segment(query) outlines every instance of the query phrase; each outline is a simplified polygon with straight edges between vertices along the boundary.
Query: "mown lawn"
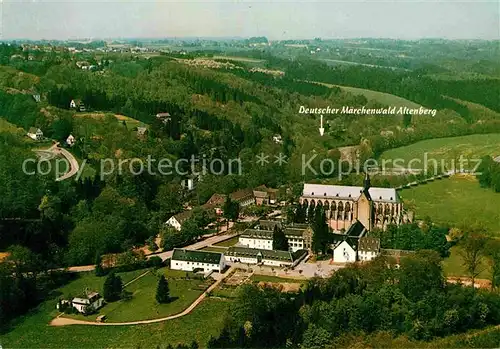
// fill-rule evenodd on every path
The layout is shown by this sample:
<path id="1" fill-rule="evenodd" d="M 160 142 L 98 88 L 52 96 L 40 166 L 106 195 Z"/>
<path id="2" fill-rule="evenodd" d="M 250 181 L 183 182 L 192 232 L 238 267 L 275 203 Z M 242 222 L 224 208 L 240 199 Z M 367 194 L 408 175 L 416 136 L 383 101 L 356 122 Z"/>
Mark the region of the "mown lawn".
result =
<path id="1" fill-rule="evenodd" d="M 386 160 L 386 168 L 392 168 L 395 159 L 401 159 L 405 161 L 397 164 L 407 167 L 410 160 L 417 159 L 410 165 L 414 169 L 424 169 L 425 159 L 430 169 L 433 165 L 435 159 L 441 169 L 441 161 L 449 171 L 453 168 L 453 160 L 455 159 L 455 168 L 460 169 L 458 162 L 461 155 L 465 161 L 463 169 L 473 169 L 476 164 L 475 160 L 487 155 L 495 157 L 500 155 L 500 134 L 495 134 L 479 134 L 457 137 L 431 139 L 415 143 L 408 146 L 392 149 L 385 152 L 380 156 L 379 164 Z"/>
<path id="2" fill-rule="evenodd" d="M 214 252 L 218 252 L 223 253 L 227 251 L 227 248 L 214 246 L 208 246 L 201 249 L 201 250 L 205 251 Z"/>
<path id="3" fill-rule="evenodd" d="M 152 271 L 125 287 L 125 290 L 131 293 L 131 299 L 109 303 L 100 309 L 97 313 L 86 316 L 79 314 L 63 315 L 70 317 L 90 321 L 94 321 L 98 315 L 106 315 L 108 322 L 123 322 L 145 320 L 164 317 L 176 314 L 181 312 L 197 299 L 210 284 L 210 280 L 200 280 L 192 278 L 185 279 L 186 272 L 177 273 L 168 269 L 164 268 L 155 272 Z M 169 283 L 171 302 L 166 304 L 158 304 L 155 299 L 157 284 L 161 274 L 165 275 Z M 125 273 L 125 277 L 122 279 L 124 284 L 147 271 L 142 269 L 140 273 L 133 272 Z M 87 278 L 94 289 L 101 289 L 105 278 L 99 278 L 95 281 L 91 277 Z M 72 290 L 76 290 L 81 287 L 81 283 L 76 282 L 71 286 Z"/>
<path id="4" fill-rule="evenodd" d="M 465 227 L 477 224 L 483 226 L 488 229 L 492 236 L 500 236 L 500 194 L 494 192 L 488 188 L 481 188 L 479 184 L 475 178 L 471 176 L 452 176 L 452 177 L 431 182 L 407 189 L 401 190 L 400 195 L 408 208 L 414 209 L 416 215 L 416 219 L 422 219 L 428 216 L 436 223 L 449 224 L 453 227 Z"/>
<path id="5" fill-rule="evenodd" d="M 231 239 L 225 240 L 215 244 L 213 245 L 216 246 L 229 247 L 234 245 L 238 243 L 240 237 L 236 236 L 232 238 Z"/>
<path id="6" fill-rule="evenodd" d="M 367 100 L 371 100 L 376 101 L 386 106 L 395 107 L 399 107 L 418 108 L 421 106 L 416 103 L 401 97 L 391 94 L 372 90 L 353 87 L 316 82 L 317 83 L 329 87 L 338 87 L 347 92 L 351 93 L 355 95 L 363 95 Z"/>
<path id="7" fill-rule="evenodd" d="M 302 283 L 303 281 L 304 280 L 300 280 L 291 278 L 284 278 L 275 276 L 263 275 L 253 274 L 249 279 L 253 282 L 263 282 L 284 283 Z"/>
<path id="8" fill-rule="evenodd" d="M 468 277 L 469 275 L 466 270 L 463 263 L 463 259 L 460 253 L 461 247 L 457 246 L 453 246 L 450 250 L 450 256 L 443 260 L 442 267 L 443 265 L 443 270 L 446 276 Z M 491 274 L 490 265 L 485 258 L 481 264 L 481 269 L 482 271 L 478 277 L 478 278 L 483 279 L 491 279 Z"/>
<path id="9" fill-rule="evenodd" d="M 5 348 L 137 348 L 154 348 L 158 345 L 164 348 L 169 344 L 175 346 L 180 343 L 189 345 L 193 339 L 200 343 L 200 348 L 206 347 L 207 342 L 211 335 L 216 336 L 222 328 L 224 317 L 228 304 L 228 300 L 206 299 L 188 315 L 180 318 L 156 324 L 129 326 L 89 326 L 75 325 L 59 327 L 54 327 L 47 325 L 57 313 L 55 309 L 56 300 L 47 301 L 27 315 L 13 323 L 9 331 L 0 335 L 0 344 Z"/>

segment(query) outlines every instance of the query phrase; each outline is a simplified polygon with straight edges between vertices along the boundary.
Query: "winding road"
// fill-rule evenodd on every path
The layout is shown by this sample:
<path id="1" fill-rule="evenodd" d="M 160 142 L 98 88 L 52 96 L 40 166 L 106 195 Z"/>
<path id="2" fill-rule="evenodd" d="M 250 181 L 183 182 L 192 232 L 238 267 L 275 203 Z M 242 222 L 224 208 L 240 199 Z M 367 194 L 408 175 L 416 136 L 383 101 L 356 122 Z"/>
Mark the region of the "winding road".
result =
<path id="1" fill-rule="evenodd" d="M 79 164 L 75 157 L 71 153 L 65 149 L 59 147 L 59 143 L 55 143 L 54 145 L 47 149 L 34 150 L 37 154 L 39 156 L 40 160 L 49 161 L 59 156 L 63 156 L 67 162 L 68 166 L 69 166 L 69 170 L 61 176 L 57 178 L 56 177 L 56 181 L 62 181 L 72 177 L 77 174 L 80 168 Z"/>

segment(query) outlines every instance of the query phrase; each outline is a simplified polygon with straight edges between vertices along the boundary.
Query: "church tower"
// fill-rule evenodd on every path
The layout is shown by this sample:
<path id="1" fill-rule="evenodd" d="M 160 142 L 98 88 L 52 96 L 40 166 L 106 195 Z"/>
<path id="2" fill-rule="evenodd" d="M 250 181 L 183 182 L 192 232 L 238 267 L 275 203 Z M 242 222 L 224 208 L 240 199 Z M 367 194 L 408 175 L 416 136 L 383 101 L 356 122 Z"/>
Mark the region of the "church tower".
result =
<path id="1" fill-rule="evenodd" d="M 366 173 L 364 181 L 363 189 L 361 190 L 361 194 L 357 201 L 357 218 L 365 227 L 369 231 L 371 231 L 373 227 L 373 202 L 371 197 L 369 193 L 369 188 L 371 187 L 370 178 L 368 173 Z"/>

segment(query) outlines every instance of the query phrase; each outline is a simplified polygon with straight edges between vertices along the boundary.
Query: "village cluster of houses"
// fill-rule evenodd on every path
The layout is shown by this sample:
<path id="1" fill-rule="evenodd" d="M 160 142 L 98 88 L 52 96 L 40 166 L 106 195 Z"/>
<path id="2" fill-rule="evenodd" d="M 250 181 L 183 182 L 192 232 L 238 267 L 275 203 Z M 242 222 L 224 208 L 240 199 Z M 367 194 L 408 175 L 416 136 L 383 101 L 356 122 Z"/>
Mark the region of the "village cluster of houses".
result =
<path id="1" fill-rule="evenodd" d="M 326 212 L 327 219 L 333 242 L 330 247 L 333 263 L 367 262 L 380 255 L 381 251 L 380 239 L 370 236 L 372 230 L 378 228 L 385 229 L 388 224 L 402 224 L 411 221 L 412 215 L 405 210 L 396 189 L 371 187 L 369 175 L 367 173 L 362 187 L 311 184 L 305 183 L 299 203 L 308 207 L 323 206 Z M 218 253 L 217 266 L 208 266 L 204 269 L 219 270 L 227 262 L 238 262 L 248 264 L 258 264 L 276 267 L 294 267 L 302 256 L 301 251 L 312 250 L 313 231 L 308 224 L 285 224 L 281 221 L 261 220 L 251 229 L 245 230 L 239 237 L 239 242 L 224 253 Z M 252 204 L 276 203 L 275 190 L 262 186 L 251 190 L 241 190 L 230 195 L 231 199 L 239 202 L 241 206 Z M 273 245 L 273 233 L 276 226 L 283 231 L 288 241 L 289 251 L 277 251 Z M 204 205 L 209 208 L 214 207 L 219 210 L 225 199 L 224 195 L 216 194 Z M 183 219 L 187 219 L 185 212 L 171 218 L 167 223 L 181 230 Z M 172 260 L 177 268 L 186 268 L 188 264 L 181 260 Z M 205 253 L 213 254 L 214 252 L 198 251 L 200 257 Z"/>
<path id="2" fill-rule="evenodd" d="M 262 185 L 254 189 L 242 189 L 229 194 L 229 198 L 233 201 L 238 203 L 241 208 L 251 205 L 276 205 L 278 190 Z M 223 206 L 226 200 L 227 195 L 215 193 L 204 205 L 200 206 L 204 209 L 217 216 L 223 215 Z M 185 210 L 169 218 L 165 223 L 165 224 L 174 228 L 179 231 L 181 230 L 183 223 L 191 217 L 193 212 L 192 210 Z M 195 187 L 198 180 L 196 176 L 189 176 L 181 182 L 183 187 L 188 190 L 193 190 Z"/>

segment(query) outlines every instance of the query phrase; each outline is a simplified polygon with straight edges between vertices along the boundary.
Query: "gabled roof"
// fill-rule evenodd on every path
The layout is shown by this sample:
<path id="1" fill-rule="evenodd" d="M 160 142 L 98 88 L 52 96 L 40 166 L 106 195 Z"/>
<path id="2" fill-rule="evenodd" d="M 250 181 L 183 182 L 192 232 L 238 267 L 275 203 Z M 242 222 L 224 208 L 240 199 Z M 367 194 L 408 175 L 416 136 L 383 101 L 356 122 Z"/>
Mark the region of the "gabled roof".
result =
<path id="1" fill-rule="evenodd" d="M 205 251 L 180 249 L 175 248 L 173 252 L 172 259 L 173 260 L 185 261 L 203 263 L 216 264 L 220 264 L 222 257 L 223 259 L 223 254 L 221 253 Z"/>
<path id="2" fill-rule="evenodd" d="M 306 229 L 302 228 L 300 228 L 286 227 L 284 232 L 285 236 L 300 237 L 302 237 Z"/>
<path id="3" fill-rule="evenodd" d="M 359 241 L 359 245 L 358 250 L 361 251 L 367 251 L 378 252 L 380 249 L 380 239 L 371 237 L 361 237 Z"/>
<path id="4" fill-rule="evenodd" d="M 263 259 L 280 261 L 289 262 L 293 262 L 293 257 L 291 252 L 285 251 L 271 250 L 255 249 L 243 247 L 233 246 L 227 250 L 226 255 L 236 257 L 247 257 L 256 258 L 260 254 Z"/>
<path id="5" fill-rule="evenodd" d="M 354 250 L 356 250 L 356 246 L 353 242 L 346 239 L 347 240 L 338 241 L 335 243 L 333 248 L 334 250 L 340 247 L 341 244 L 345 242 L 347 244 Z"/>
<path id="6" fill-rule="evenodd" d="M 305 183 L 304 186 L 302 196 L 320 199 L 340 199 L 357 200 L 360 196 L 364 188 L 357 186 L 343 186 L 333 185 L 311 184 Z M 400 202 L 399 196 L 395 188 L 388 188 L 370 187 L 368 191 L 373 201 Z"/>
<path id="7" fill-rule="evenodd" d="M 273 231 L 276 225 L 277 227 L 281 229 L 283 228 L 283 225 L 281 221 L 273 220 L 259 220 L 257 226 L 261 229 L 265 230 L 269 230 Z"/>
<path id="8" fill-rule="evenodd" d="M 190 218 L 193 212 L 192 210 L 187 210 L 182 212 L 181 212 L 173 216 L 180 224 L 183 224 L 186 220 Z"/>
<path id="9" fill-rule="evenodd" d="M 156 116 L 157 118 L 161 118 L 170 117 L 171 115 L 167 112 L 165 113 L 157 113 Z"/>
<path id="10" fill-rule="evenodd" d="M 356 220 L 349 228 L 346 233 L 347 236 L 360 238 L 361 237 L 367 232 L 366 227 L 358 220 Z"/>
<path id="11" fill-rule="evenodd" d="M 244 199 L 249 198 L 253 198 L 253 191 L 254 190 L 246 188 L 248 189 L 241 189 L 230 194 L 231 201 L 232 200 L 236 201 L 238 202 Z"/>
<path id="12" fill-rule="evenodd" d="M 269 230 L 251 229 L 246 229 L 241 235 L 241 237 L 259 239 L 273 240 L 273 231 Z"/>
<path id="13" fill-rule="evenodd" d="M 210 198 L 205 204 L 206 205 L 223 205 L 226 199 L 226 195 L 222 194 L 214 193 Z"/>

